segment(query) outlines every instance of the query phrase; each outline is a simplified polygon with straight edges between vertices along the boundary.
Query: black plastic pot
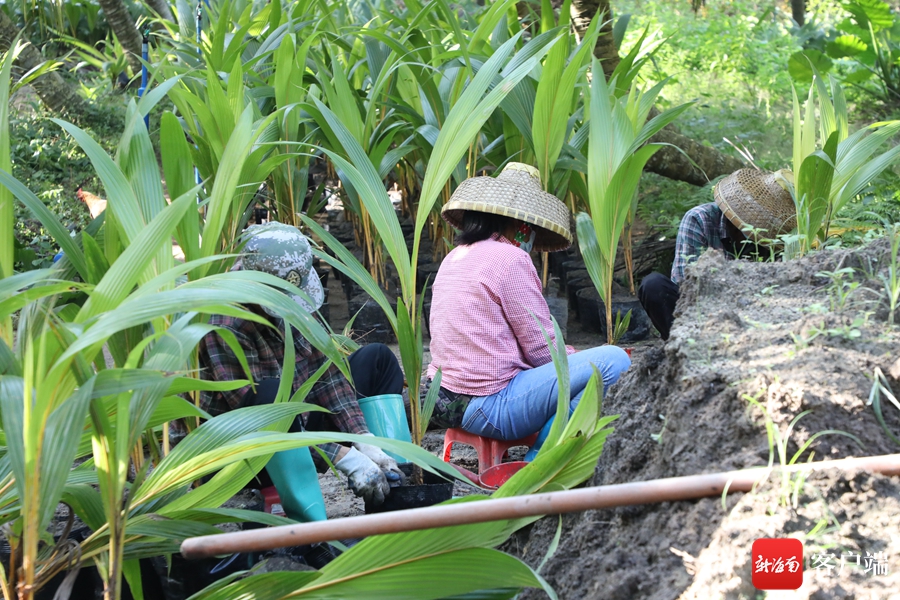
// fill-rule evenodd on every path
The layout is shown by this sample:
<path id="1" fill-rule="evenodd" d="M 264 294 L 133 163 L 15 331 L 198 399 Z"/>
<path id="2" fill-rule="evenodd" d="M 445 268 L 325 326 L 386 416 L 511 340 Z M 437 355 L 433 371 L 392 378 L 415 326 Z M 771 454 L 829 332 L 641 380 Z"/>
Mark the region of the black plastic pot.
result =
<path id="1" fill-rule="evenodd" d="M 327 290 L 328 288 L 328 283 L 329 275 L 332 269 L 325 265 L 321 264 L 317 256 L 314 260 L 313 266 L 317 273 L 319 277 L 322 287 Z"/>
<path id="2" fill-rule="evenodd" d="M 593 283 L 586 269 L 580 270 L 571 271 L 567 274 L 566 291 L 569 306 L 575 313 L 577 317 L 579 314 L 578 309 L 577 292 L 586 287 L 593 287 Z"/>
<path id="3" fill-rule="evenodd" d="M 345 297 L 349 303 L 353 298 L 363 292 L 362 288 L 354 281 L 348 277 L 344 276 L 341 280 L 342 287 Z M 350 316 L 354 313 L 351 311 Z"/>
<path id="4" fill-rule="evenodd" d="M 569 272 L 578 270 L 582 270 L 586 268 L 584 261 L 580 259 L 575 258 L 575 259 L 566 260 L 561 263 L 561 272 L 559 278 L 565 280 Z"/>
<path id="5" fill-rule="evenodd" d="M 396 342 L 396 337 L 382 308 L 367 294 L 363 292 L 351 297 L 348 301 L 348 312 L 351 317 L 358 313 L 353 323 L 353 332 L 367 343 L 373 343 L 378 342 L 388 344 Z"/>
<path id="6" fill-rule="evenodd" d="M 430 328 L 430 319 L 431 303 L 429 298 L 423 305 L 423 314 L 422 316 L 423 320 L 423 324 L 425 328 L 426 333 L 430 336 L 431 335 Z"/>
<path id="7" fill-rule="evenodd" d="M 103 587 L 101 578 L 95 566 L 91 563 L 84 563 L 79 571 L 69 596 L 69 600 L 101 600 L 103 596 Z M 144 598 L 165 598 L 162 583 L 149 559 L 140 559 L 140 562 Z M 56 575 L 35 594 L 36 600 L 52 600 L 56 595 L 58 589 L 69 572 L 63 571 Z M 0 561 L 8 573 L 9 561 L 9 548 L 6 543 L 0 549 Z M 122 600 L 132 600 L 133 596 L 123 577 Z"/>
<path id="8" fill-rule="evenodd" d="M 423 472 L 423 485 L 414 486 L 406 485 L 391 488 L 391 492 L 380 505 L 375 505 L 365 502 L 365 513 L 370 514 L 430 506 L 451 499 L 453 491 L 453 482 L 444 478 L 427 472 Z M 413 465 L 409 463 L 399 465 L 402 471 L 409 477 L 412 472 Z"/>
<path id="9" fill-rule="evenodd" d="M 631 296 L 620 299 L 613 299 L 612 306 L 613 320 L 614 324 L 618 313 L 624 318 L 628 311 L 632 310 L 632 315 L 628 330 L 621 338 L 619 342 L 631 342 L 643 340 L 649 336 L 650 328 L 650 321 L 639 301 Z M 606 318 L 605 307 L 596 289 L 592 287 L 586 287 L 577 292 L 579 315 L 583 328 L 606 337 Z"/>
<path id="10" fill-rule="evenodd" d="M 601 333 L 601 328 L 600 307 L 603 305 L 599 294 L 593 286 L 577 289 L 576 296 L 578 318 L 581 323 L 584 330 L 594 333 Z M 605 332 L 605 323 L 603 323 L 604 330 Z"/>
<path id="11" fill-rule="evenodd" d="M 429 289 L 430 290 L 433 285 L 435 277 L 440 266 L 440 263 L 428 263 L 417 266 L 416 291 L 421 293 L 427 280 Z"/>
<path id="12" fill-rule="evenodd" d="M 563 335 L 563 339 L 565 339 L 567 335 L 568 316 L 569 310 L 567 298 L 552 295 L 546 298 L 551 316 L 555 318 L 560 328 Z"/>
<path id="13" fill-rule="evenodd" d="M 553 252 L 549 253 L 549 269 L 551 273 L 561 279 L 563 279 L 565 274 L 563 267 L 563 262 L 575 259 L 577 256 L 577 252 L 573 250 L 567 250 L 563 251 Z"/>
<path id="14" fill-rule="evenodd" d="M 322 306 L 318 310 L 318 311 L 322 318 L 325 322 L 330 323 L 330 307 L 329 302 L 325 301 Z"/>

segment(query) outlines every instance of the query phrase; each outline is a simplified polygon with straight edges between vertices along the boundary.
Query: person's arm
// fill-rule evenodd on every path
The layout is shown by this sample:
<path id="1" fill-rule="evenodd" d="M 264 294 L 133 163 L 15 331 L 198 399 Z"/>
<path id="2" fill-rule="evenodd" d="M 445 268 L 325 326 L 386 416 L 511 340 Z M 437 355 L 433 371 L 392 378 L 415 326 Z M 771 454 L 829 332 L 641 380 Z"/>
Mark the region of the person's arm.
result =
<path id="1" fill-rule="evenodd" d="M 541 330 L 541 326 L 546 330 L 553 344 L 556 344 L 554 331 L 547 302 L 543 296 L 541 282 L 529 256 L 524 253 L 514 259 L 507 273 L 501 278 L 497 294 L 504 313 L 527 363 L 535 368 L 551 362 L 552 358 L 545 338 Z M 567 348 L 567 353 L 571 354 L 575 350 Z"/>
<path id="2" fill-rule="evenodd" d="M 707 231 L 701 211 L 701 207 L 696 207 L 686 213 L 680 223 L 676 241 L 675 255 L 670 278 L 676 283 L 680 283 L 684 278 L 685 266 L 695 261 L 710 244 L 706 231 Z"/>
<path id="3" fill-rule="evenodd" d="M 361 434 L 369 433 L 365 420 L 356 398 L 356 394 L 350 383 L 335 365 L 331 365 L 312 388 L 304 401 L 325 408 L 331 412 L 329 417 L 336 428 L 344 433 Z M 310 357 L 309 372 L 314 373 L 327 359 L 318 349 L 312 348 Z M 344 447 L 338 444 L 324 444 L 318 446 L 333 463 L 337 462 L 339 453 Z"/>

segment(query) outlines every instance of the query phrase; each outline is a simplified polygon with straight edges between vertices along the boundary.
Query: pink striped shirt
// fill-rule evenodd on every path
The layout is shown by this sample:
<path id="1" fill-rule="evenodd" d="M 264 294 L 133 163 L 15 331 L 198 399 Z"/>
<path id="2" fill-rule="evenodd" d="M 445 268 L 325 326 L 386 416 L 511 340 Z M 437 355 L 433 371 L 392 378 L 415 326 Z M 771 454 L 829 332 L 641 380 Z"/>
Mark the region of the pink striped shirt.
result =
<path id="1" fill-rule="evenodd" d="M 555 342 L 548 306 L 541 292 L 541 282 L 529 255 L 496 233 L 492 238 L 466 246 L 459 246 L 449 253 L 442 263 L 434 281 L 430 318 L 431 350 L 432 359 L 427 372 L 432 379 L 438 368 L 442 369 L 441 386 L 453 392 L 477 396 L 491 395 L 501 390 L 519 372 L 549 363 L 551 359 L 549 348 L 533 313 Z M 567 353 L 575 351 L 567 346 Z"/>

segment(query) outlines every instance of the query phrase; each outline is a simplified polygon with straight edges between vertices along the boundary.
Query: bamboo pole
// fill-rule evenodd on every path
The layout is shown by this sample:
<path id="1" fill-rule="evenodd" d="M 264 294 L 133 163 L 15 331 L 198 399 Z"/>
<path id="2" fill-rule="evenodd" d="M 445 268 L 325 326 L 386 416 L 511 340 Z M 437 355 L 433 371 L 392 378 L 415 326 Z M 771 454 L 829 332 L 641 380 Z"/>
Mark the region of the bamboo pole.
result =
<path id="1" fill-rule="evenodd" d="M 541 252 L 542 262 L 542 287 L 545 291 L 547 289 L 549 276 L 549 252 Z"/>
<path id="2" fill-rule="evenodd" d="M 488 500 L 472 503 L 444 505 L 362 516 L 190 538 L 182 543 L 181 552 L 184 557 L 192 559 L 239 552 L 261 551 L 342 539 L 450 526 L 634 505 L 697 499 L 727 493 L 751 491 L 755 486 L 768 478 L 772 470 L 764 467 L 736 471 L 678 477 Z M 787 472 L 801 472 L 831 469 L 871 471 L 887 475 L 900 475 L 900 454 L 807 463 L 785 467 Z"/>

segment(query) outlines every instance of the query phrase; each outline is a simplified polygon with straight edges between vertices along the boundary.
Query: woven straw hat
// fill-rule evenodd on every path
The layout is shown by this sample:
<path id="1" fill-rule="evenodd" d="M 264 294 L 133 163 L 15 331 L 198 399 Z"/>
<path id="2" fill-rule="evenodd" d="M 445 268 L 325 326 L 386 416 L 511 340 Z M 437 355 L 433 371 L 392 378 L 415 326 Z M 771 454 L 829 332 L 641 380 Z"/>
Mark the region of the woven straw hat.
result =
<path id="1" fill-rule="evenodd" d="M 790 231 L 796 227 L 796 210 L 790 192 L 778 181 L 782 179 L 792 179 L 792 174 L 788 171 L 773 173 L 751 169 L 740 169 L 720 181 L 714 188 L 715 202 L 729 220 L 741 230 L 748 225 L 760 230 L 759 237 L 773 239 L 779 235 Z"/>
<path id="2" fill-rule="evenodd" d="M 464 213 L 469 210 L 500 215 L 523 221 L 535 226 L 536 233 L 534 251 L 555 251 L 567 248 L 572 242 L 569 211 L 565 204 L 553 195 L 542 191 L 538 169 L 522 163 L 509 163 L 497 177 L 481 176 L 466 179 L 457 189 L 442 210 L 442 217 L 455 228 L 460 229 Z"/>

